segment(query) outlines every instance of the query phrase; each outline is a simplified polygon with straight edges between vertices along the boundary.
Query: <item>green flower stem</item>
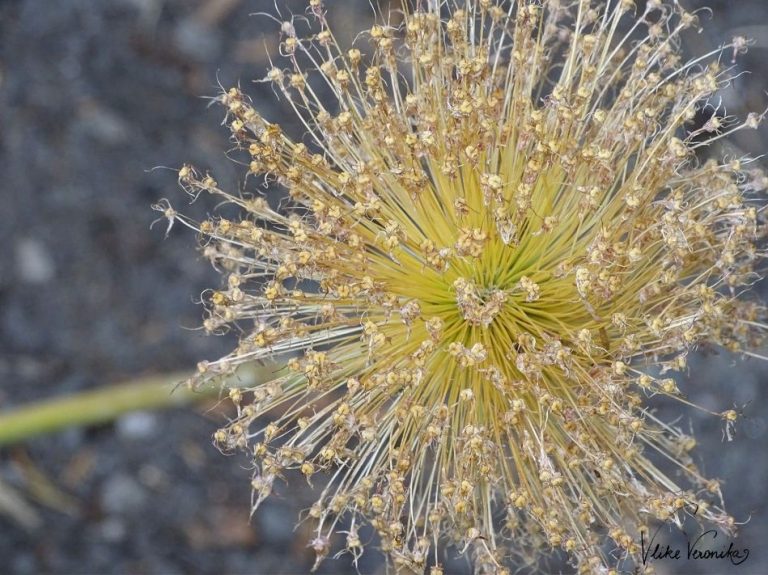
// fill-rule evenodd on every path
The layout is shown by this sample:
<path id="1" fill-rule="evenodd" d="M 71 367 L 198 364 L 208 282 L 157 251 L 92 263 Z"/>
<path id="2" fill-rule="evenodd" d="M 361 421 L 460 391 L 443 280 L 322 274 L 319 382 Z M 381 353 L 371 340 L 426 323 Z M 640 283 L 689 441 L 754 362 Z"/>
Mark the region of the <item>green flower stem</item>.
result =
<path id="1" fill-rule="evenodd" d="M 127 383 L 109 386 L 57 398 L 48 399 L 12 409 L 0 413 L 0 446 L 20 442 L 36 436 L 54 432 L 71 427 L 80 427 L 113 421 L 122 415 L 134 411 L 158 410 L 188 405 L 220 394 L 221 386 L 210 386 L 206 389 L 192 390 L 184 385 L 177 385 L 188 377 L 189 373 L 177 373 L 138 379 Z M 241 369 L 237 376 L 237 382 L 225 381 L 224 383 L 240 387 L 252 384 L 271 374 L 270 368 L 256 367 L 249 369 Z"/>

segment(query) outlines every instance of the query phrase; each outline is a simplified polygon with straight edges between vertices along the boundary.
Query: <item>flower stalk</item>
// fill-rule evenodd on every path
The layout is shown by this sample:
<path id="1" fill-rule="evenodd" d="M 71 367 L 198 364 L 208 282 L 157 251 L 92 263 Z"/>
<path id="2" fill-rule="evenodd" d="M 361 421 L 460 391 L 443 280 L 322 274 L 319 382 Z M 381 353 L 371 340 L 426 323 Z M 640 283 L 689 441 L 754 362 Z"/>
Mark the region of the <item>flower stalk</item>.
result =
<path id="1" fill-rule="evenodd" d="M 25 441 L 43 435 L 57 432 L 72 427 L 83 427 L 111 422 L 128 413 L 136 411 L 151 411 L 182 407 L 207 400 L 219 393 L 219 389 L 211 386 L 195 389 L 178 383 L 189 379 L 188 372 L 145 377 L 128 382 L 77 393 L 58 398 L 47 399 L 0 412 L 0 447 Z M 255 385 L 260 377 L 269 378 L 271 374 L 268 369 L 259 370 L 248 366 L 225 384 L 229 387 Z"/>

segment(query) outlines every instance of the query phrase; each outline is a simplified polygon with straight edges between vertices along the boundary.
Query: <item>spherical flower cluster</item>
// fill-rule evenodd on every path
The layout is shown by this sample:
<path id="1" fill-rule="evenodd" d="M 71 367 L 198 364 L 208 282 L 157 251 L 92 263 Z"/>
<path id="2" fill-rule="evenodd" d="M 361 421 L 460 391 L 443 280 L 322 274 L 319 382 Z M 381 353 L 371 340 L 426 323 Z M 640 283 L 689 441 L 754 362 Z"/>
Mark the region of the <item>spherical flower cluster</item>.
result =
<path id="1" fill-rule="evenodd" d="M 651 395 L 683 398 L 673 374 L 685 369 L 688 355 L 702 344 L 747 353 L 758 344 L 765 310 L 746 296 L 763 254 L 755 244 L 764 233 L 763 208 L 754 198 L 768 182 L 748 158 L 704 161 L 696 151 L 738 130 L 757 127 L 763 116 L 723 117 L 707 100 L 730 81 L 729 61 L 747 46 L 742 39 L 688 63 L 680 57 L 680 35 L 698 22 L 676 2 L 649 0 L 639 9 L 632 0 L 472 0 L 407 2 L 360 35 L 353 47 L 340 47 L 330 27 L 321 0 L 310 0 L 306 15 L 313 28 L 305 38 L 290 21 L 281 26 L 280 60 L 264 78 L 293 109 L 307 136 L 299 142 L 260 115 L 240 88 L 219 95 L 236 150 L 249 156 L 249 174 L 263 176 L 288 192 L 278 209 L 257 193 L 222 191 L 212 176 L 185 165 L 178 180 L 193 197 L 205 191 L 241 208 L 238 220 L 215 217 L 197 224 L 164 204 L 165 215 L 198 230 L 210 261 L 227 276 L 224 288 L 211 294 L 206 330 L 238 329 L 238 348 L 221 360 L 201 363 L 197 380 L 201 383 L 232 373 L 243 364 L 269 360 L 281 368 L 270 381 L 229 391 L 238 413 L 214 438 L 221 449 L 246 451 L 254 459 L 253 508 L 292 470 L 320 483 L 319 498 L 309 511 L 317 532 L 311 542 L 319 561 L 330 553 L 336 533 L 355 562 L 363 552 L 362 524 L 374 527 L 377 544 L 397 567 L 441 574 L 439 546 L 448 542 L 471 557 L 478 571 L 503 573 L 520 557 L 563 549 L 582 573 L 608 571 L 618 559 L 639 559 L 640 533 L 657 520 L 681 523 L 688 514 L 730 530 L 735 522 L 721 510 L 719 484 L 700 475 L 689 454 L 696 441 L 645 408 Z M 730 430 L 737 412 L 716 413 Z M 694 129 L 696 114 L 709 118 Z"/>

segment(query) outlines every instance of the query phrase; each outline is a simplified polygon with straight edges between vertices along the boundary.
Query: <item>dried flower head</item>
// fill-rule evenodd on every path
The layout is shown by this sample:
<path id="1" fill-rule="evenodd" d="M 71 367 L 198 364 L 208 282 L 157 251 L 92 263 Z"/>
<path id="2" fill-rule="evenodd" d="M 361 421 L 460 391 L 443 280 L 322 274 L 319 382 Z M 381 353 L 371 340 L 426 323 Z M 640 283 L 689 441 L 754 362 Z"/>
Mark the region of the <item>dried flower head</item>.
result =
<path id="1" fill-rule="evenodd" d="M 206 254 L 226 276 L 226 288 L 212 293 L 205 328 L 212 333 L 235 324 L 243 337 L 230 356 L 200 366 L 200 383 L 230 373 L 243 364 L 272 358 L 286 367 L 271 381 L 229 392 L 239 414 L 214 437 L 221 448 L 246 450 L 255 460 L 254 509 L 271 492 L 274 482 L 293 468 L 311 481 L 324 472 L 329 476 L 309 514 L 317 523 L 312 545 L 319 561 L 328 554 L 336 531 L 355 561 L 364 550 L 357 526 L 367 521 L 396 567 L 440 573 L 438 546 L 447 540 L 472 557 L 478 570 L 503 573 L 511 555 L 564 549 L 583 573 L 607 570 L 612 560 L 604 554 L 606 535 L 624 559 L 639 557 L 639 533 L 655 520 L 681 522 L 688 514 L 730 529 L 735 522 L 721 511 L 718 484 L 701 476 L 688 453 L 696 442 L 644 408 L 651 394 L 682 398 L 674 377 L 696 346 L 715 344 L 745 354 L 756 345 L 764 309 L 743 296 L 756 277 L 763 208 L 752 198 L 768 181 L 748 160 L 701 161 L 695 151 L 742 129 L 755 129 L 763 116 L 753 114 L 743 121 L 723 116 L 707 100 L 731 79 L 719 56 L 744 51 L 744 39 L 686 64 L 679 55 L 680 34 L 698 21 L 675 2 L 650 0 L 639 10 L 632 1 L 483 0 L 408 2 L 360 36 L 357 47 L 342 49 L 329 28 L 321 0 L 309 0 L 310 36 L 301 38 L 291 22 L 281 25 L 281 61 L 264 78 L 292 106 L 308 137 L 297 142 L 257 113 L 248 97 L 236 87 L 219 95 L 235 147 L 250 155 L 249 174 L 262 175 L 286 189 L 290 200 L 275 210 L 259 194 L 228 194 L 209 176 L 185 165 L 178 179 L 191 196 L 206 191 L 240 207 L 241 218 L 192 222 L 165 204 L 166 215 L 199 231 Z M 692 129 L 696 113 L 711 116 L 702 128 Z M 656 465 L 671 460 L 675 478 Z M 729 430 L 737 413 L 720 414 Z"/>

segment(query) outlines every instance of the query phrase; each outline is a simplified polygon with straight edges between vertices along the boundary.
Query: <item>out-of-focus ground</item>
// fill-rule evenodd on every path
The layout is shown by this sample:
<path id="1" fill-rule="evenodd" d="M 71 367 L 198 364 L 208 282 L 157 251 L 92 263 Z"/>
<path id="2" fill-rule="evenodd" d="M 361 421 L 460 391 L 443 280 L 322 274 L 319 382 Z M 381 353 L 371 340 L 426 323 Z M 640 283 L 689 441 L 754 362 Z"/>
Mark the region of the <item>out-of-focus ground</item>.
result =
<path id="1" fill-rule="evenodd" d="M 220 127 L 221 111 L 203 98 L 239 81 L 266 118 L 288 121 L 285 107 L 277 102 L 268 85 L 250 82 L 265 75 L 267 50 L 276 51 L 277 23 L 251 13 L 275 10 L 271 0 L 25 0 L 0 3 L 0 409 L 144 374 L 191 368 L 198 360 L 222 355 L 233 341 L 196 332 L 203 310 L 194 302 L 205 288 L 218 286 L 218 275 L 197 255 L 194 234 L 175 228 L 166 240 L 164 221 L 149 229 L 156 216 L 149 206 L 166 196 L 179 206 L 186 202 L 169 168 L 189 162 L 212 170 L 225 188 L 241 185 L 242 176 L 223 153 L 228 147 L 226 130 Z M 299 512 L 313 501 L 311 492 L 298 481 L 267 502 L 249 523 L 249 472 L 243 459 L 219 455 L 209 440 L 223 415 L 192 410 L 130 415 L 101 428 L 69 431 L 0 451 L 0 481 L 23 494 L 26 508 L 13 519 L 0 515 L 0 573 L 218 573 L 287 574 L 308 572 L 313 556 L 306 547 L 307 531 L 293 528 Z M 745 405 L 746 417 L 732 442 L 724 442 L 721 421 L 675 405 L 662 407 L 662 414 L 694 429 L 699 439 L 698 459 L 707 475 L 723 478 L 729 511 L 747 522 L 736 544 L 752 549 L 749 560 L 737 568 L 721 562 L 658 562 L 658 573 L 768 573 L 768 510 L 766 506 L 768 371 L 759 361 L 745 362 L 723 354 L 693 359 L 683 390 L 714 411 Z M 713 15 L 700 14 L 706 31 L 686 38 L 688 50 L 702 53 L 740 33 L 756 38 L 750 52 L 738 64 L 753 73 L 739 78 L 723 98 L 729 113 L 761 111 L 768 101 L 768 4 L 763 0 L 691 0 L 688 7 L 711 6 Z M 328 1 L 336 31 L 348 40 L 372 18 L 368 1 Z M 766 131 L 761 129 L 736 140 L 740 150 L 766 150 Z M 347 557 L 322 565 L 323 573 L 355 573 Z M 359 567 L 364 574 L 381 569 L 375 552 L 367 552 Z M 215 206 L 203 197 L 186 212 L 202 216 Z M 304 3 L 289 2 L 297 13 Z"/>

